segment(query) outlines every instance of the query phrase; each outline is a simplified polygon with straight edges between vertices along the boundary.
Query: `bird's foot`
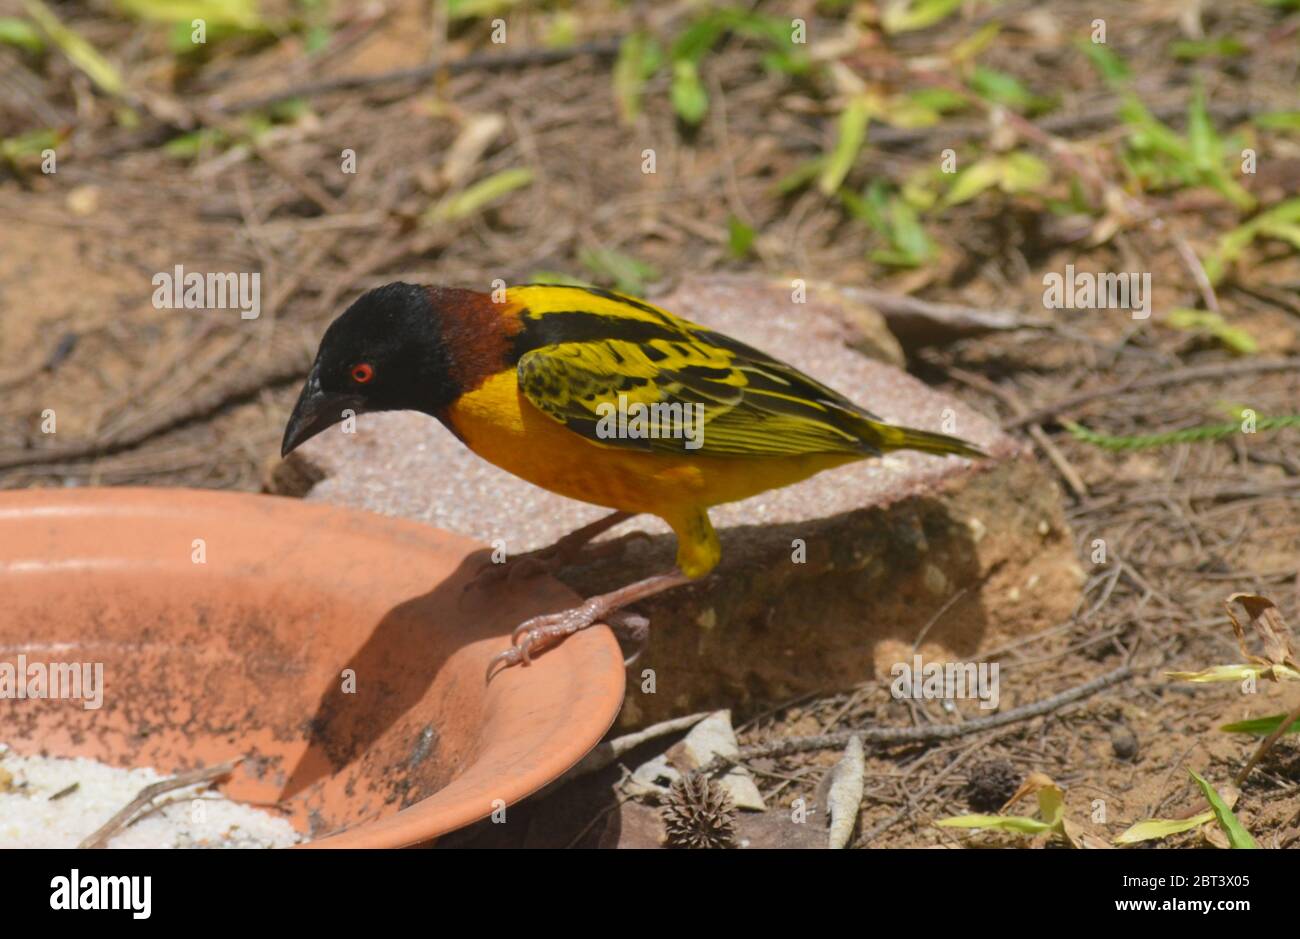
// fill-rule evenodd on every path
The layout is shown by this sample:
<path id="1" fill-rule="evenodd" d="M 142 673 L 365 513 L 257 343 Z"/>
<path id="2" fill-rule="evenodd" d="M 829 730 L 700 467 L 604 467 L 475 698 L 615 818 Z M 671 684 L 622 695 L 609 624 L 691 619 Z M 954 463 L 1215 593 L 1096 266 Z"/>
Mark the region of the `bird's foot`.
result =
<path id="1" fill-rule="evenodd" d="M 512 646 L 489 661 L 486 678 L 490 680 L 497 670 L 531 663 L 533 655 L 556 644 L 568 636 L 587 628 L 617 612 L 624 606 L 688 582 L 689 578 L 675 571 L 642 580 L 606 594 L 596 596 L 569 610 L 533 617 L 518 626 L 512 633 Z M 629 615 L 621 618 L 620 626 L 642 641 L 648 633 L 648 622 L 644 617 Z"/>
<path id="2" fill-rule="evenodd" d="M 592 546 L 591 539 L 631 517 L 631 513 L 617 512 L 564 536 L 549 546 L 486 565 L 477 572 L 469 585 L 479 588 L 497 586 L 504 582 L 513 582 L 542 574 L 552 574 L 576 562 L 579 558 L 590 560 L 621 552 L 631 538 L 650 539 L 646 532 L 632 532 L 625 538 Z"/>

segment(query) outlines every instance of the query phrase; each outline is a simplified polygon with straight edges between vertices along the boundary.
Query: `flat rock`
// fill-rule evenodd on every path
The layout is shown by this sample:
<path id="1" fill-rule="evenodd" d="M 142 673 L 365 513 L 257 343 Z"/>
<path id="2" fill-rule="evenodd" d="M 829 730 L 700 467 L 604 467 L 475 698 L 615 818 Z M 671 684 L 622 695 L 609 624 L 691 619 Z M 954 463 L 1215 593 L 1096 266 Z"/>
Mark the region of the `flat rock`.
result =
<path id="1" fill-rule="evenodd" d="M 970 660 L 999 642 L 1057 624 L 1072 613 L 1083 581 L 1054 480 L 1021 444 L 984 416 L 884 361 L 897 357 L 868 312 L 831 287 L 811 287 L 804 303 L 793 302 L 791 283 L 717 276 L 687 281 L 656 303 L 783 358 L 890 421 L 954 433 L 983 447 L 990 459 L 975 462 L 904 452 L 827 471 L 796 485 L 710 510 L 723 544 L 723 560 L 711 577 L 637 606 L 651 620 L 650 641 L 633 667 L 621 725 L 631 727 L 707 708 L 732 707 L 739 715 L 810 691 L 848 687 L 867 678 L 888 676 L 891 664 L 911 660 L 913 643 L 924 630 L 920 651 L 927 658 Z M 330 431 L 309 442 L 275 473 L 279 491 L 422 521 L 504 547 L 511 555 L 542 546 L 609 511 L 553 495 L 501 471 L 467 450 L 436 421 L 412 412 L 362 415 L 353 434 Z M 676 541 L 660 520 L 643 515 L 614 529 L 605 539 L 641 529 L 650 540 L 628 540 L 622 551 L 560 572 L 560 578 L 582 594 L 602 591 L 672 567 Z"/>

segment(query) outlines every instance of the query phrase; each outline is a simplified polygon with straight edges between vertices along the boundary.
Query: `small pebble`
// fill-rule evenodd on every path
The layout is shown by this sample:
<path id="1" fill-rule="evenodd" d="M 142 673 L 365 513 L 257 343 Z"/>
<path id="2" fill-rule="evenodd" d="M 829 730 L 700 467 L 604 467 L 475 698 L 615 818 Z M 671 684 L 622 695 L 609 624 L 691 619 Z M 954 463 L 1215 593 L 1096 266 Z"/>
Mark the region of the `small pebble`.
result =
<path id="1" fill-rule="evenodd" d="M 1132 761 L 1137 755 L 1139 747 L 1137 738 L 1133 731 L 1126 726 L 1121 724 L 1114 727 L 1110 734 L 1113 752 L 1116 758 L 1126 761 Z"/>

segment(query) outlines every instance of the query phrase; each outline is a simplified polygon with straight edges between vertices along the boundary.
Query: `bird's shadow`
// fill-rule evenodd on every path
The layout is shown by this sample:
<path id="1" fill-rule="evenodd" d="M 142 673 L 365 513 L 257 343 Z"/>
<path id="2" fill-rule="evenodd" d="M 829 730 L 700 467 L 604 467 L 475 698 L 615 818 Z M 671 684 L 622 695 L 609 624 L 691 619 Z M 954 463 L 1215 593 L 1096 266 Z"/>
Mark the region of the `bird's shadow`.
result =
<path id="1" fill-rule="evenodd" d="M 422 704 L 450 658 L 458 649 L 486 638 L 500 636 L 505 649 L 510 630 L 528 616 L 561 608 L 572 599 L 557 582 L 533 578 L 516 583 L 486 585 L 474 583 L 476 575 L 490 564 L 490 549 L 481 549 L 464 557 L 456 569 L 425 593 L 397 604 L 378 620 L 363 643 L 332 670 L 304 727 L 307 747 L 288 776 L 280 796 L 285 801 L 345 768 L 365 755 L 400 720 Z M 475 714 L 437 714 L 439 720 L 474 720 Z M 352 686 L 338 676 L 347 668 L 356 679 Z M 467 699 L 478 695 L 460 694 Z"/>

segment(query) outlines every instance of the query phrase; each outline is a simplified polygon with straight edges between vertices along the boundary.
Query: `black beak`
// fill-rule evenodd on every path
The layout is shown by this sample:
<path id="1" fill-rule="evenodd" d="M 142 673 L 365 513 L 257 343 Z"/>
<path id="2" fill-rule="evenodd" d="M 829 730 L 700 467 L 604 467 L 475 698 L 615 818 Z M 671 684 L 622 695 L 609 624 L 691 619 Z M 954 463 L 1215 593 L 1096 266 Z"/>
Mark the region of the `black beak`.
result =
<path id="1" fill-rule="evenodd" d="M 281 457 L 285 457 L 304 442 L 343 420 L 345 410 L 350 410 L 356 415 L 364 412 L 364 402 L 359 396 L 323 391 L 320 385 L 318 369 L 314 364 L 287 424 L 282 442 Z"/>

